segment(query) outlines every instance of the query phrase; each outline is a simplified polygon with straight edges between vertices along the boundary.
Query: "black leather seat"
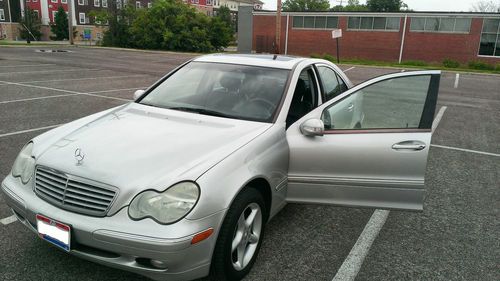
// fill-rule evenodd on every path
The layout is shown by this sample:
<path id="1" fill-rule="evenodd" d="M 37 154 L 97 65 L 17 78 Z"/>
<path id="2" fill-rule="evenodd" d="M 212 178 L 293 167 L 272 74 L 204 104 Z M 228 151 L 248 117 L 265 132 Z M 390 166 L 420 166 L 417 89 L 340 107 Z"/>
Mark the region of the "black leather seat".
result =
<path id="1" fill-rule="evenodd" d="M 306 114 L 313 109 L 312 98 L 310 89 L 308 89 L 304 80 L 299 78 L 296 86 L 288 114 L 286 123 L 288 127 Z"/>

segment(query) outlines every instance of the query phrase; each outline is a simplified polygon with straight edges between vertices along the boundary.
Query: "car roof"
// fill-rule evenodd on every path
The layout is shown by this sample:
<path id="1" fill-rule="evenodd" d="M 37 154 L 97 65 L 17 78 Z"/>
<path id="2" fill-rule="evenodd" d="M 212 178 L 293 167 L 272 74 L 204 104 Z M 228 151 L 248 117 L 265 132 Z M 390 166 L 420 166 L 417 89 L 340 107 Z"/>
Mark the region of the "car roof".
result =
<path id="1" fill-rule="evenodd" d="M 265 54 L 213 54 L 209 55 L 206 55 L 195 58 L 193 61 L 200 62 L 207 62 L 222 63 L 235 64 L 256 66 L 265 67 L 285 69 L 292 69 L 297 63 L 306 59 L 306 58 L 297 57 L 281 55 Z"/>

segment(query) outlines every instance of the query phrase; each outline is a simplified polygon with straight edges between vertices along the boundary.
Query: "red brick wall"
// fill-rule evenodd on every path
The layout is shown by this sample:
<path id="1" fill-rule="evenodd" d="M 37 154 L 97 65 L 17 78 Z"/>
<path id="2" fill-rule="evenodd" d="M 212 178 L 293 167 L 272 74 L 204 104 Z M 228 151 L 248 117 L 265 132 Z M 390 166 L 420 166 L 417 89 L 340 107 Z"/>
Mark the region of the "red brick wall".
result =
<path id="1" fill-rule="evenodd" d="M 479 18 L 473 18 L 469 34 L 432 33 L 428 32 L 410 32 L 410 16 L 407 25 L 403 55 L 402 60 L 421 60 L 429 62 L 442 62 L 446 57 L 463 63 L 473 60 L 481 60 L 491 63 L 500 63 L 500 58 L 486 57 L 478 57 L 480 36 L 483 20 Z M 347 31 L 347 17 L 342 15 L 339 19 L 339 26 L 342 30 L 343 36 L 340 40 L 340 52 L 341 58 L 355 58 L 384 61 L 398 61 L 399 57 L 401 40 L 404 21 L 404 17 L 401 18 L 400 31 Z M 331 30 L 292 29 L 292 16 L 290 16 L 288 39 L 288 54 L 304 56 L 327 53 L 336 56 L 335 40 L 331 38 Z M 276 16 L 254 15 L 253 26 L 253 49 L 266 52 L 266 48 L 258 48 L 258 41 L 267 40 L 271 46 L 275 38 Z M 282 16 L 281 53 L 284 53 L 286 28 L 286 16 Z M 272 52 L 272 47 L 267 47 L 268 52 Z"/>

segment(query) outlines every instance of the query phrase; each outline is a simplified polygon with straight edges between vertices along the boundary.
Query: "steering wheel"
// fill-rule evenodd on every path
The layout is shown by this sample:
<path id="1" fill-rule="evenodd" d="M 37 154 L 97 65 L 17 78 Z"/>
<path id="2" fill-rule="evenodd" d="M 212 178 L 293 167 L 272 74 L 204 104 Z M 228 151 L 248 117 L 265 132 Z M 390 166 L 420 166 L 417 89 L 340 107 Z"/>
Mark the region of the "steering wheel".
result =
<path id="1" fill-rule="evenodd" d="M 256 103 L 262 105 L 266 110 L 269 115 L 272 115 L 275 107 L 275 105 L 269 101 L 265 99 L 257 97 L 258 98 L 253 98 L 249 99 L 248 103 Z"/>

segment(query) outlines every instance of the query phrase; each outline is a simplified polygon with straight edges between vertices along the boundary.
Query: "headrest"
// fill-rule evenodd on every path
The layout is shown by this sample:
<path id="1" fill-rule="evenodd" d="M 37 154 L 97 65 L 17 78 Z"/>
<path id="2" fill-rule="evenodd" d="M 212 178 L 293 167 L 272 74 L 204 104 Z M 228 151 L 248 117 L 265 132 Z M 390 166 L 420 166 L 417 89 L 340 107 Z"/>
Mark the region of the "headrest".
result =
<path id="1" fill-rule="evenodd" d="M 220 82 L 221 86 L 231 91 L 234 91 L 239 89 L 241 85 L 241 78 L 233 75 L 230 73 L 226 73 L 221 77 Z"/>

